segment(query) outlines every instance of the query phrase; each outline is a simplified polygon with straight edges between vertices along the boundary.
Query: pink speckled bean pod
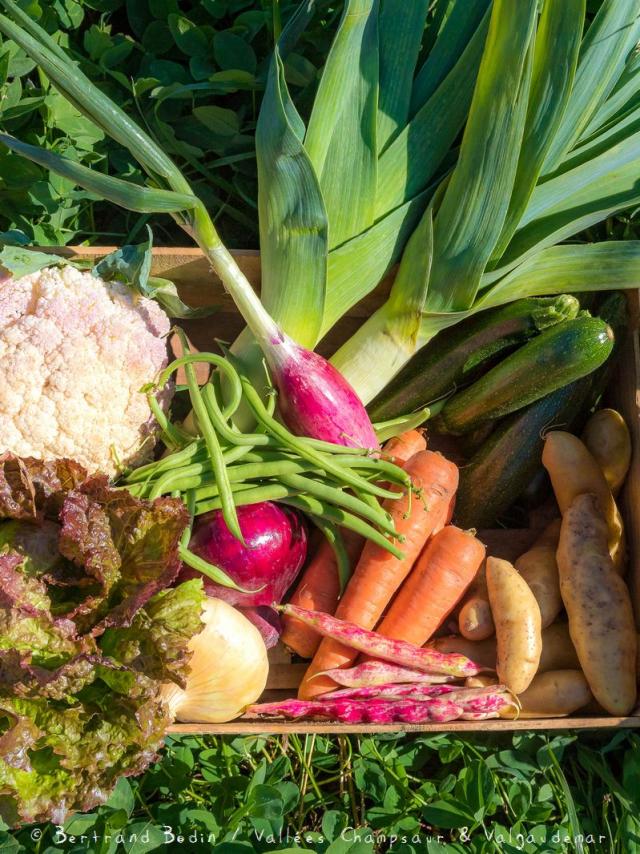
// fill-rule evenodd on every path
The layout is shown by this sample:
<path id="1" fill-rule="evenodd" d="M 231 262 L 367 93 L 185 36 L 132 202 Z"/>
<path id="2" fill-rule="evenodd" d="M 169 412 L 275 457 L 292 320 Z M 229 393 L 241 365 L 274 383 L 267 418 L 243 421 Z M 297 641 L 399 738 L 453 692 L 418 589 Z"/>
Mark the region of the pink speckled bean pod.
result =
<path id="1" fill-rule="evenodd" d="M 465 704 L 480 700 L 490 696 L 503 695 L 506 687 L 499 685 L 475 688 L 453 685 L 389 684 L 378 686 L 371 686 L 353 689 L 340 689 L 324 695 L 328 700 L 341 699 L 363 700 L 372 699 L 393 699 L 422 700 L 445 696 L 448 700 Z"/>
<path id="2" fill-rule="evenodd" d="M 439 673 L 462 677 L 479 674 L 483 668 L 462 655 L 453 653 L 447 654 L 428 647 L 419 647 L 407 642 L 388 638 L 377 633 L 363 629 L 355 624 L 340 620 L 325 613 L 303 609 L 287 603 L 279 608 L 283 613 L 295 617 L 315 629 L 321 634 L 345 645 L 375 657 L 430 673 Z"/>
<path id="3" fill-rule="evenodd" d="M 366 686 L 355 688 L 347 688 L 339 689 L 323 695 L 327 700 L 342 699 L 362 700 L 375 699 L 396 699 L 400 698 L 411 699 L 428 699 L 446 694 L 456 689 L 448 685 L 394 684 L 390 684 Z"/>
<path id="4" fill-rule="evenodd" d="M 324 674 L 343 687 L 356 688 L 386 684 L 410 683 L 437 684 L 449 682 L 457 677 L 449 675 L 425 673 L 411 668 L 393 664 L 383 661 L 371 660 L 347 669 L 335 668 L 315 675 L 320 676 Z"/>
<path id="5" fill-rule="evenodd" d="M 372 724 L 405 723 L 445 722 L 457 719 L 463 714 L 463 707 L 446 699 L 435 698 L 430 700 L 414 701 L 401 699 L 397 700 L 372 700 L 366 703 L 347 699 L 337 700 L 288 700 L 281 702 L 254 705 L 247 708 L 247 715 L 293 718 L 314 718 L 335 720 L 344 723 L 368 723 Z"/>

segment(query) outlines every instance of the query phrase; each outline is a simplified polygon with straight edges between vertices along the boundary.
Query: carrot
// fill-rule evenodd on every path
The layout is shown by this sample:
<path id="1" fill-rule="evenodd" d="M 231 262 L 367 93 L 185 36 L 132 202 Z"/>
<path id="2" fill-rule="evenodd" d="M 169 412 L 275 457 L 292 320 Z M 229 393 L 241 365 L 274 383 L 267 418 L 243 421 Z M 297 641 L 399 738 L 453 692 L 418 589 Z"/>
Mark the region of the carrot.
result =
<path id="1" fill-rule="evenodd" d="M 458 468 L 441 455 L 431 451 L 421 451 L 413 456 L 404 467 L 419 494 L 406 493 L 399 499 L 387 499 L 383 505 L 391 515 L 397 531 L 404 539 L 401 545 L 404 557 L 399 559 L 371 541 L 366 542 L 359 561 L 336 610 L 336 616 L 370 630 L 379 620 L 388 604 L 408 574 L 416 559 L 435 528 L 442 525 L 458 483 Z M 312 677 L 335 667 L 349 667 L 357 657 L 355 651 L 336 641 L 324 638 L 299 687 L 299 697 L 308 699 L 326 692 L 335 687 L 335 682 L 325 676 Z"/>
<path id="2" fill-rule="evenodd" d="M 388 440 L 383 449 L 382 455 L 384 459 L 389 459 L 397 465 L 402 466 L 416 453 L 426 450 L 427 444 L 424 434 L 417 430 L 410 430 Z"/>
<path id="3" fill-rule="evenodd" d="M 313 558 L 305 570 L 293 594 L 289 599 L 289 603 L 308 609 L 333 614 L 336 609 L 340 593 L 340 581 L 335 553 L 328 541 L 324 540 Z M 303 658 L 312 658 L 320 644 L 321 638 L 318 633 L 294 617 L 287 615 L 282 619 L 283 629 L 281 640 L 286 646 Z M 352 531 L 343 528 L 341 533 L 352 566 L 360 555 L 363 545 L 363 538 Z"/>
<path id="4" fill-rule="evenodd" d="M 324 541 L 303 573 L 289 602 L 304 608 L 334 614 L 340 595 L 340 583 L 335 552 L 328 542 Z M 318 634 L 300 621 L 290 616 L 284 616 L 283 621 L 283 631 L 281 639 L 286 646 L 303 658 L 312 658 L 320 644 L 321 639 Z M 390 439 L 383 448 L 383 456 L 401 467 L 415 454 L 426 449 L 426 439 L 419 430 L 410 430 Z M 341 532 L 351 566 L 357 560 L 362 550 L 363 538 L 346 529 Z"/>
<path id="5" fill-rule="evenodd" d="M 482 566 L 485 556 L 485 546 L 472 534 L 454 526 L 447 526 L 434 535 L 423 551 L 377 630 L 385 636 L 421 645 L 429 639 L 458 603 Z"/>

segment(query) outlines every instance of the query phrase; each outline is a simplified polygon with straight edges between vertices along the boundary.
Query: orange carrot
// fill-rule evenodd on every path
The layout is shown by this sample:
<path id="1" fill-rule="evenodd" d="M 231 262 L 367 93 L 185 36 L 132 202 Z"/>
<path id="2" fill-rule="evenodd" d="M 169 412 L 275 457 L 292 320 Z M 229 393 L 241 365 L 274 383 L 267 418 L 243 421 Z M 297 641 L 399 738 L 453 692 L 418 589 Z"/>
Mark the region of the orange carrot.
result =
<path id="1" fill-rule="evenodd" d="M 334 614 L 339 600 L 340 588 L 337 564 L 334 551 L 327 541 L 324 541 L 303 573 L 294 593 L 288 601 L 292 604 L 311 610 Z M 304 658 L 312 658 L 320 644 L 321 638 L 313 629 L 287 614 L 282 620 L 283 624 L 282 642 L 293 651 Z M 401 468 L 415 453 L 426 450 L 426 440 L 423 433 L 416 430 L 411 430 L 390 439 L 384 446 L 383 455 Z M 342 533 L 346 549 L 352 566 L 361 553 L 364 540 L 351 531 L 344 529 Z"/>
<path id="2" fill-rule="evenodd" d="M 289 602 L 303 608 L 333 614 L 336 609 L 340 593 L 340 583 L 335 552 L 327 540 L 323 540 L 318 550 L 305 570 Z M 283 628 L 281 639 L 285 645 L 303 658 L 312 658 L 320 644 L 321 637 L 317 632 L 294 617 L 286 615 L 282 618 Z M 358 559 L 363 547 L 363 538 L 351 530 L 343 529 L 342 534 L 345 546 L 351 565 Z"/>
<path id="3" fill-rule="evenodd" d="M 427 444 L 424 434 L 418 430 L 409 430 L 388 440 L 384 446 L 382 454 L 383 458 L 391 460 L 397 465 L 402 466 L 416 453 L 426 450 Z"/>
<path id="4" fill-rule="evenodd" d="M 336 611 L 336 617 L 356 624 L 365 629 L 372 629 L 379 620 L 390 601 L 406 577 L 436 525 L 442 525 L 451 499 L 458 486 L 458 468 L 441 455 L 431 451 L 421 451 L 413 456 L 404 467 L 410 477 L 417 494 L 406 493 L 399 499 L 387 499 L 383 505 L 391 515 L 399 535 L 405 538 L 401 545 L 404 557 L 400 560 L 369 540 L 365 544 L 361 557 Z M 350 666 L 358 653 L 334 640 L 324 638 L 299 688 L 299 698 L 308 699 L 326 692 L 335 687 L 335 682 L 327 677 L 315 675 L 333 668 Z"/>
<path id="5" fill-rule="evenodd" d="M 485 559 L 485 546 L 472 534 L 454 526 L 447 526 L 433 536 L 423 551 L 381 623 L 376 630 L 383 635 L 398 640 L 403 640 L 421 646 L 429 639 L 455 607 L 475 577 Z"/>

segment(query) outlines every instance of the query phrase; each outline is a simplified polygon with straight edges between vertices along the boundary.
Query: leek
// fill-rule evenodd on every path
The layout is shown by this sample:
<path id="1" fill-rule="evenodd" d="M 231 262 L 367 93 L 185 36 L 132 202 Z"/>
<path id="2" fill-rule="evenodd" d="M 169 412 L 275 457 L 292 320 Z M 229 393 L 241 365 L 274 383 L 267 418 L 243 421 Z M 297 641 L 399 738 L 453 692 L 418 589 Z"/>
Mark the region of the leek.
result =
<path id="1" fill-rule="evenodd" d="M 438 333 L 474 313 L 527 296 L 637 287 L 640 273 L 640 241 L 579 245 L 555 245 L 588 227 L 640 201 L 637 178 L 640 155 L 640 136 L 628 116 L 637 108 L 640 88 L 636 57 L 630 52 L 640 33 L 640 0 L 605 0 L 583 39 L 585 0 L 547 0 L 539 17 L 536 2 L 515 5 L 507 0 L 494 0 L 489 32 L 457 163 L 433 202 L 433 232 L 422 240 L 422 254 L 410 240 L 389 298 L 337 352 L 332 360 L 366 403 L 373 399 L 415 353 Z M 429 269 L 422 303 L 416 304 L 415 280 Z"/>

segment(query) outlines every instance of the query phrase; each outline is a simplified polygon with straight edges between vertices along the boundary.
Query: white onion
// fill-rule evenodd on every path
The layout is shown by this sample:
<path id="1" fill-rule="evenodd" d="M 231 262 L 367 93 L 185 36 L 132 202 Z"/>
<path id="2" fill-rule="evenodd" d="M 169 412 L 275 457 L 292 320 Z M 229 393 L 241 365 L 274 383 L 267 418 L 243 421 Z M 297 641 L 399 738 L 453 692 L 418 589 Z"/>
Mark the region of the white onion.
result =
<path id="1" fill-rule="evenodd" d="M 166 683 L 162 689 L 162 696 L 174 720 L 197 723 L 216 723 L 229 721 L 239 716 L 247 705 L 254 703 L 264 691 L 268 674 L 267 650 L 259 631 L 245 616 L 232 606 L 221 600 L 209 597 L 205 600 L 202 616 L 205 628 L 188 644 L 192 654 L 186 688 L 182 689 L 173 683 Z"/>

